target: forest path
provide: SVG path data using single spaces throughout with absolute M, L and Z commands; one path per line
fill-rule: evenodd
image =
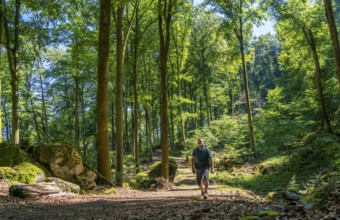
M 0 213 L 0 219 L 61 219 L 65 220 L 104 219 L 236 219 L 243 214 L 238 211 L 240 204 L 244 207 L 251 207 L 258 205 L 253 198 L 242 198 L 235 194 L 219 190 L 220 186 L 212 185 L 209 191 L 209 199 L 203 200 L 188 163 L 181 157 L 175 157 L 178 164 L 178 174 L 175 180 L 175 186 L 172 190 L 146 191 L 130 190 L 123 188 L 117 188 L 117 194 L 108 195 L 100 194 L 97 195 L 93 194 L 82 195 L 70 194 L 63 194 L 44 196 L 33 198 L 22 199 L 9 196 L 3 181 L 0 181 Z

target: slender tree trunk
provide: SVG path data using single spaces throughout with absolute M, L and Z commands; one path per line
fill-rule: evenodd
M 3 45 L 3 40 L 2 42 L 3 36 L 4 18 L 4 4 L 3 0 L 0 0 L 0 45 Z M 2 143 L 2 109 L 2 102 L 0 101 L 0 143 Z M 2 82 L 3 70 L 4 69 L 0 68 L 0 100 L 3 100 L 2 99 Z M 2 51 L 0 48 L 0 64 L 2 61 Z
M 34 103 L 34 101 L 32 97 L 31 87 L 31 83 L 32 73 L 27 73 L 25 74 L 26 78 L 26 88 L 28 96 L 27 102 L 27 108 L 32 114 L 35 127 L 35 128 L 37 135 L 37 140 L 39 144 L 41 142 L 41 138 L 38 119 L 38 114 L 35 110 Z M 28 102 L 28 100 L 29 100 L 31 101 Z M 42 117 L 41 118 L 42 120 Z
M 45 97 L 45 93 L 43 85 L 43 79 L 42 72 L 40 70 L 40 57 L 39 60 L 39 74 L 40 84 L 42 100 L 42 127 L 43 127 L 48 139 L 50 139 L 52 142 L 53 140 L 49 133 L 48 120 L 46 104 Z
M 85 108 L 84 91 L 84 83 L 83 81 L 81 88 L 80 99 L 81 97 L 81 110 L 82 120 L 81 124 L 82 142 L 82 146 L 83 156 L 86 161 L 87 159 L 87 149 L 86 138 L 85 121 Z
M 340 87 L 340 54 L 339 37 L 334 17 L 333 15 L 332 0 L 324 0 L 325 11 L 329 28 L 331 40 L 332 40 L 333 51 L 336 65 L 336 73 L 339 85 L 339 89 Z
M 133 64 L 133 68 L 134 76 L 133 80 L 134 98 L 133 113 L 134 111 L 133 130 L 134 160 L 136 168 L 136 172 L 139 172 L 139 126 L 139 115 L 138 108 L 139 110 L 138 95 L 138 62 L 139 34 L 139 2 L 138 0 L 136 4 L 135 15 L 135 34 L 134 45 Z
M 257 155 L 255 146 L 254 135 L 252 117 L 252 113 L 251 108 L 249 91 L 248 80 L 245 57 L 244 52 L 244 46 L 243 31 L 243 27 L 241 18 L 239 18 L 239 30 L 235 29 L 235 33 L 238 38 L 240 46 L 240 50 L 242 62 L 242 73 L 244 85 L 244 91 L 246 100 L 246 104 L 248 119 L 249 136 L 250 140 L 250 146 L 254 154 L 255 159 L 257 160 Z M 239 7 L 242 8 L 242 7 L 243 6 Z
M 110 164 L 109 151 L 108 128 L 108 85 L 109 63 L 110 27 L 111 0 L 100 0 L 100 20 L 99 25 L 98 60 L 98 76 L 97 99 L 97 140 L 98 162 L 98 172 L 104 176 L 107 180 L 112 181 L 112 176 Z
M 116 182 L 117 186 L 122 186 L 123 180 L 123 36 L 122 32 L 123 20 L 123 7 L 119 6 L 117 10 L 117 27 L 116 40 L 117 62 L 116 66 L 117 70 L 117 89 L 116 122 L 116 170 L 117 174 L 116 177 Z
M 309 44 L 313 54 L 313 56 L 315 67 L 315 80 L 318 93 L 319 97 L 320 109 L 322 116 L 324 126 L 327 131 L 327 132 L 332 133 L 332 129 L 330 123 L 326 110 L 324 97 L 321 76 L 321 70 L 317 51 L 316 47 L 316 42 L 313 34 L 311 30 L 309 30 L 303 29 L 304 34 Z
M 114 104 L 115 100 L 112 100 L 111 107 L 111 121 L 112 129 L 111 134 L 112 138 L 111 142 L 112 146 L 111 148 L 114 152 L 116 149 L 116 140 L 115 135 L 116 137 L 115 128 L 115 106 Z
M 3 110 L 5 122 L 6 134 L 6 140 L 9 141 L 10 139 L 10 132 L 9 117 L 7 113 L 6 102 L 6 98 L 3 99 L 5 100 L 1 100 Z
M 14 45 L 11 49 L 11 43 L 9 30 L 7 18 L 4 16 L 4 23 L 6 39 L 6 45 L 9 67 L 11 75 L 12 100 L 12 133 L 11 142 L 14 144 L 19 144 L 20 140 L 19 133 L 19 62 L 18 56 L 19 44 L 19 29 L 20 7 L 20 0 L 15 1 L 16 8 L 15 12 L 14 35 Z M 5 2 L 4 3 L 4 7 L 6 7 Z

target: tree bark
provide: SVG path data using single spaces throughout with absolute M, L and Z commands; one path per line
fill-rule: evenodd
M 122 6 L 119 6 L 117 10 L 117 29 L 116 38 L 117 64 L 116 68 L 117 76 L 117 100 L 116 109 L 117 107 L 116 114 L 116 174 L 116 182 L 117 186 L 122 186 L 123 180 L 123 71 L 123 36 L 122 32 L 123 20 L 123 15 L 124 11 Z
M 98 60 L 98 76 L 97 99 L 97 140 L 98 162 L 98 172 L 102 175 L 109 180 L 112 180 L 112 177 L 110 165 L 109 151 L 108 128 L 108 85 L 109 63 L 110 27 L 110 20 L 111 0 L 100 0 L 100 20 L 99 25 Z
M 331 40 L 332 40 L 333 51 L 336 65 L 336 73 L 339 85 L 339 89 L 340 87 L 340 50 L 338 34 L 336 25 L 335 20 L 333 14 L 332 1 L 330 0 L 324 0 L 325 11 L 329 28 Z
M 169 179 L 169 154 L 168 131 L 168 118 L 167 114 L 168 102 L 167 103 L 168 94 L 167 73 L 168 75 L 167 63 L 169 51 L 170 41 L 170 32 L 172 9 L 172 0 L 158 0 L 158 22 L 160 42 L 160 60 L 161 82 L 161 134 L 162 158 L 162 166 L 161 173 L 163 178 L 167 180 Z M 163 21 L 165 26 L 165 31 L 163 28 Z

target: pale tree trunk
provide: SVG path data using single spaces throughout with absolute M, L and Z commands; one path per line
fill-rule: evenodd
M 116 67 L 117 71 L 117 88 L 116 121 L 116 174 L 117 172 L 116 178 L 116 182 L 117 186 L 122 186 L 123 180 L 123 71 L 123 36 L 122 32 L 123 20 L 123 7 L 119 6 L 117 10 L 117 25 L 116 40 L 117 62 Z
M 109 63 L 110 27 L 110 20 L 111 0 L 100 0 L 100 20 L 99 25 L 98 60 L 98 76 L 97 99 L 97 104 L 96 108 L 97 114 L 97 142 L 98 164 L 98 172 L 106 178 L 107 180 L 112 181 L 112 177 L 110 165 L 109 151 L 108 128 L 108 85 Z
M 162 166 L 161 173 L 163 178 L 167 180 L 169 179 L 169 154 L 168 131 L 168 121 L 167 112 L 168 104 L 167 102 L 168 94 L 167 73 L 168 75 L 167 63 L 169 51 L 170 41 L 170 32 L 172 9 L 172 0 L 158 0 L 158 22 L 160 41 L 160 60 L 161 82 L 161 117 L 161 135 L 162 157 Z M 163 26 L 163 25 L 165 26 L 165 31 Z
M 332 1 L 330 0 L 324 0 L 325 11 L 329 28 L 331 38 L 332 42 L 333 50 L 336 66 L 336 73 L 339 85 L 339 89 L 340 87 L 340 50 L 338 34 L 336 25 L 335 20 L 333 14 Z
M 254 154 L 254 158 L 257 159 L 257 155 L 255 146 L 254 135 L 252 117 L 252 113 L 251 108 L 249 91 L 248 80 L 245 57 L 244 52 L 244 48 L 243 27 L 243 23 L 241 18 L 239 18 L 239 29 L 234 29 L 234 31 L 239 41 L 241 57 L 242 61 L 242 73 L 244 85 L 244 90 L 246 101 L 246 106 L 248 118 L 248 126 L 249 132 L 250 146 Z M 241 3 L 240 9 L 242 9 L 242 5 Z
M 12 100 L 12 133 L 11 142 L 14 144 L 19 144 L 20 140 L 19 135 L 19 62 L 18 56 L 19 44 L 19 29 L 20 7 L 20 0 L 15 1 L 16 8 L 15 12 L 14 35 L 14 45 L 11 49 L 11 43 L 9 29 L 8 21 L 6 17 L 4 17 L 4 23 L 6 39 L 6 45 L 9 67 L 11 75 Z M 3 2 L 5 7 L 6 7 L 5 2 Z
M 325 101 L 323 91 L 323 89 L 321 77 L 321 70 L 318 56 L 316 46 L 316 42 L 313 34 L 311 30 L 309 30 L 303 29 L 304 34 L 312 51 L 315 67 L 315 80 L 318 93 L 319 97 L 320 109 L 323 121 L 324 126 L 327 131 L 327 132 L 332 133 L 332 129 L 330 123 L 327 113 L 325 105 Z

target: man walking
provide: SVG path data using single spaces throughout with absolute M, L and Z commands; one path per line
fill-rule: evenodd
M 201 191 L 201 194 L 205 200 L 208 198 L 209 176 L 209 168 L 211 168 L 211 173 L 214 173 L 214 169 L 211 151 L 205 146 L 203 138 L 199 138 L 198 141 L 198 146 L 193 150 L 191 164 L 193 173 L 196 174 L 196 180 L 199 187 Z M 204 189 L 203 186 L 203 179 L 204 181 Z

